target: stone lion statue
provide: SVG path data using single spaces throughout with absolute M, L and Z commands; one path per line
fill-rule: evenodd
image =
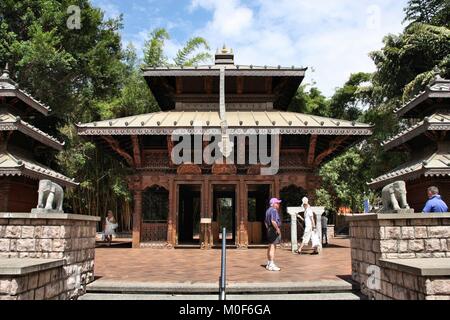
M 406 191 L 406 183 L 403 181 L 396 181 L 385 186 L 382 190 L 382 203 L 383 207 L 381 212 L 395 212 L 404 211 L 401 209 L 407 210 L 411 210 L 407 202 Z
M 40 180 L 39 184 L 38 195 L 38 203 L 37 208 L 40 209 L 59 211 L 63 211 L 62 207 L 63 203 L 64 192 L 61 186 L 49 180 Z

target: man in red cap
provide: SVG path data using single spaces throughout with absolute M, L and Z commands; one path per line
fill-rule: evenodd
M 265 225 L 267 229 L 267 237 L 269 244 L 267 254 L 268 261 L 266 267 L 267 270 L 272 271 L 280 271 L 279 267 L 275 265 L 274 260 L 276 245 L 281 242 L 281 230 L 280 232 L 281 220 L 279 214 L 279 210 L 281 201 L 277 198 L 271 198 L 270 201 L 270 207 L 267 209 L 265 217 Z

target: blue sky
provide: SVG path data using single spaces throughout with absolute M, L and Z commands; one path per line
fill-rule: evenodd
M 192 36 L 202 36 L 207 39 L 213 52 L 224 44 L 234 49 L 236 64 L 299 66 L 309 67 L 305 83 L 313 83 L 328 96 L 332 94 L 335 88 L 342 85 L 352 72 L 364 71 L 368 72 L 373 71 L 375 67 L 368 56 L 369 52 L 381 48 L 383 37 L 389 33 L 398 33 L 403 31 L 403 8 L 408 0 L 219 0 L 92 0 L 93 4 L 103 9 L 106 17 L 115 17 L 122 13 L 124 25 L 122 36 L 125 45 L 132 41 L 140 56 L 149 31 L 157 27 L 166 27 L 172 38 L 166 43 L 166 54 L 172 58 L 178 49 Z

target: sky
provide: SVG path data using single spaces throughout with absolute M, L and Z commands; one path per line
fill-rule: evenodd
M 374 71 L 375 67 L 368 53 L 381 48 L 383 37 L 390 33 L 399 34 L 403 29 L 404 8 L 408 0 L 206 0 L 91 0 L 93 4 L 103 10 L 107 19 L 123 14 L 122 42 L 124 46 L 131 42 L 137 50 L 138 55 L 142 57 L 142 51 L 148 35 L 154 28 L 163 27 L 167 29 L 171 37 L 166 44 L 166 54 L 169 58 L 174 57 L 177 51 L 192 36 L 202 36 L 208 41 L 212 54 L 224 45 L 233 49 L 236 64 L 308 67 L 307 76 L 303 84 L 314 84 L 327 96 L 331 96 L 337 87 L 341 87 L 352 73 L 361 71 L 366 72 Z

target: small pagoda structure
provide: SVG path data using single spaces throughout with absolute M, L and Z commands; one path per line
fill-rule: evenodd
M 50 111 L 49 107 L 38 101 L 25 91 L 20 89 L 18 84 L 10 78 L 8 67 L 7 65 L 0 78 L 0 212 L 28 212 L 37 205 L 38 195 L 37 197 L 39 179 L 48 179 L 62 186 L 70 187 L 78 185 L 73 180 L 40 163 L 45 161 L 45 155 L 54 150 L 58 151 L 62 150 L 64 144 L 35 126 L 41 121 L 43 116 L 47 116 Z
M 447 132 L 450 128 L 450 80 L 442 78 L 437 74 L 435 79 L 421 92 L 405 104 L 394 111 L 399 118 L 409 119 L 411 125 L 401 132 L 382 143 L 385 151 L 408 152 L 410 160 L 395 169 L 372 180 L 368 185 L 374 189 L 379 189 L 395 180 L 402 180 L 406 181 L 408 204 L 417 212 L 421 212 L 427 199 L 426 191 L 429 186 L 437 186 L 444 200 L 450 201 L 450 137 Z

